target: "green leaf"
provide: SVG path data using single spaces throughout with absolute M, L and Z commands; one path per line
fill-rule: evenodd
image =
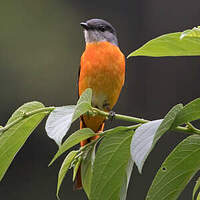
M 85 102 L 91 105 L 92 95 L 92 89 L 91 88 L 87 88 L 82 94 L 79 99 L 77 103 L 77 105 L 82 103 Z
M 157 173 L 147 195 L 146 200 L 176 200 L 185 187 L 194 175 L 200 168 L 200 137 L 196 135 L 192 135 L 181 142 L 166 159 Z
M 91 187 L 91 185 L 93 165 L 95 158 L 95 151 L 96 145 L 91 145 L 93 146 L 89 147 L 85 155 L 84 156 L 84 157 L 81 164 L 81 177 L 84 190 L 86 193 L 89 199 Z
M 0 179 L 1 181 L 3 177 L 15 156 L 20 149 L 28 138 L 29 136 L 32 132 L 46 115 L 48 113 L 46 112 L 42 112 L 33 115 L 29 117 L 25 118 L 0 135 L 0 164 L 1 162 L 0 169 Z M 31 102 L 23 105 L 15 111 L 9 120 L 8 119 L 7 125 L 14 121 L 20 117 L 22 117 L 25 113 L 36 110 L 41 108 L 45 108 L 43 104 L 39 102 Z
M 70 127 L 72 122 L 72 118 L 75 110 L 75 106 L 73 105 L 68 106 L 56 107 L 50 114 L 46 122 L 46 124 L 45 128 L 48 136 L 52 139 L 60 146 L 63 138 L 66 134 Z
M 149 154 L 152 150 L 157 142 L 163 134 L 167 132 L 171 127 L 178 113 L 182 110 L 183 106 L 182 104 L 178 104 L 173 107 L 166 115 L 163 120 L 164 121 L 159 120 L 153 121 L 143 125 L 137 129 L 136 130 L 131 143 L 131 151 L 132 159 L 135 161 L 139 171 L 141 173 L 143 165 L 147 158 Z
M 92 108 L 91 104 L 92 98 L 92 91 L 89 87 L 88 89 L 86 89 L 80 97 L 77 103 L 75 111 L 73 116 L 73 120 L 71 121 L 74 121 L 80 117 L 80 116 L 88 111 Z
M 74 158 L 77 154 L 78 151 L 71 151 L 66 157 L 64 161 L 63 162 L 58 175 L 57 189 L 57 193 L 56 193 L 58 200 L 59 198 L 59 193 L 60 187 L 65 176 L 68 170 L 69 169 Z
M 151 121 L 142 125 L 138 128 L 135 130 L 135 134 L 133 135 L 130 148 L 131 148 L 131 153 L 132 159 L 136 164 L 140 173 L 141 173 L 142 169 L 143 166 L 146 159 L 152 148 L 152 146 L 155 134 L 163 120 L 161 119 L 159 120 L 157 120 Z
M 73 182 L 75 180 L 79 167 L 81 163 L 82 158 L 80 157 L 78 157 L 78 160 L 75 164 L 73 172 Z
M 91 185 L 90 200 L 100 200 L 104 199 L 108 200 L 115 199 L 119 199 L 121 191 L 124 181 L 126 174 L 127 165 L 130 158 L 130 144 L 133 131 L 129 131 L 125 132 L 116 132 L 105 136 L 100 144 L 99 148 L 98 148 L 94 164 Z
M 163 35 L 151 40 L 138 49 L 131 53 L 128 57 L 137 56 L 149 56 L 154 57 L 173 56 L 196 56 L 200 55 L 200 38 L 188 37 L 184 37 L 184 39 L 180 39 L 181 35 L 181 31 L 176 33 L 171 33 Z
M 178 104 L 171 108 L 170 110 L 166 115 L 164 118 L 164 119 L 156 132 L 155 136 L 153 140 L 152 148 L 153 148 L 162 135 L 168 131 L 170 128 L 171 130 L 172 124 L 173 124 L 175 119 L 176 119 L 176 117 L 180 112 L 183 108 L 183 105 L 182 104 Z
M 181 35 L 180 39 L 183 39 L 185 37 L 189 37 L 200 38 L 200 26 L 196 27 L 192 28 L 194 29 L 184 31 Z
M 183 108 L 177 115 L 173 125 L 171 126 L 174 128 L 179 125 L 189 122 L 199 119 L 200 119 L 200 98 L 198 98 L 194 100 L 189 103 L 183 107 Z
M 53 110 L 50 114 L 47 120 L 45 128 L 48 136 L 55 141 L 58 145 L 59 146 L 61 145 L 63 137 L 64 137 L 71 126 L 71 124 L 83 114 L 90 110 L 92 107 L 91 108 L 92 90 L 89 88 L 85 90 L 79 99 L 76 106 L 74 105 L 58 107 Z
M 200 176 L 196 182 L 195 186 L 193 190 L 193 194 L 192 199 L 193 200 L 195 199 L 195 195 L 200 187 Z
M 50 165 L 61 155 L 69 149 L 79 143 L 81 142 L 79 141 L 85 140 L 91 137 L 95 136 L 95 134 L 92 130 L 88 128 L 84 128 L 84 129 L 79 130 L 70 135 L 60 147 L 58 150 L 58 151 L 52 160 L 49 165 Z

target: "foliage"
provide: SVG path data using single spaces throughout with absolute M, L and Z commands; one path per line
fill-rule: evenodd
M 105 136 L 102 141 L 97 152 L 96 158 L 94 162 L 93 172 L 91 184 L 91 191 L 89 195 L 89 199 L 93 200 L 110 199 L 117 199 L 119 198 L 125 176 L 126 176 L 126 171 L 128 163 L 130 156 L 130 146 L 131 138 L 133 134 L 132 130 L 120 132 L 114 132 Z M 112 144 L 109 142 L 112 141 Z
M 5 131 L 0 136 L 0 163 L 1 161 L 0 170 L 0 180 L 2 179 L 5 173 L 10 165 L 16 154 L 20 149 L 22 147 L 26 140 L 32 132 L 46 115 L 48 113 L 44 112 L 40 112 L 33 115 L 30 115 L 30 117 L 26 117 L 31 113 L 29 112 L 33 112 L 37 109 L 45 108 L 44 107 L 44 105 L 38 102 L 31 102 L 25 104 L 16 110 L 8 121 L 6 126 L 8 127 L 13 124 L 12 128 L 5 129 Z M 16 123 L 15 124 L 16 120 L 20 121 Z M 2 130 L 5 128 L 1 128 L 0 130 Z
M 45 107 L 41 102 L 31 102 L 25 104 L 15 111 L 4 127 L 0 126 L 0 180 L 2 179 L 15 156 L 32 132 L 43 119 L 47 115 L 49 115 L 46 124 L 47 135 L 55 141 L 59 148 L 57 152 L 50 163 L 50 166 L 61 155 L 68 152 L 59 171 L 57 187 L 57 197 L 66 174 L 70 168 L 73 168 L 73 181 L 74 181 L 79 167 L 81 166 L 83 188 L 90 200 L 110 199 L 111 200 L 125 200 L 130 178 L 134 162 L 136 164 L 140 173 L 148 156 L 159 140 L 166 132 L 171 131 L 186 133 L 191 135 L 179 143 L 162 164 L 154 179 L 146 197 L 147 200 L 173 200 L 177 199 L 189 181 L 200 168 L 200 130 L 193 125 L 192 122 L 200 119 L 200 98 L 195 99 L 186 105 L 178 104 L 171 108 L 167 114 L 161 119 L 151 121 L 129 116 L 116 114 L 114 118 L 124 121 L 132 122 L 131 126 L 121 126 L 99 133 L 99 138 L 76 150 L 68 151 L 81 141 L 97 135 L 91 129 L 85 128 L 77 131 L 72 134 L 63 142 L 62 141 L 72 123 L 84 114 L 91 115 L 101 115 L 109 118 L 109 113 L 93 108 L 91 104 L 92 97 L 92 93 L 91 89 L 87 89 L 79 99 L 76 105 L 65 106 L 61 107 Z M 200 29 L 198 27 L 182 32 L 166 34 L 150 41 L 129 55 L 129 57 L 134 56 L 151 56 L 155 57 L 166 56 L 189 56 L 200 55 Z M 198 192 L 200 184 L 200 179 L 198 179 L 191 195 L 191 199 L 200 199 L 200 193 Z
M 149 56 L 153 57 L 174 56 L 196 56 L 200 55 L 200 47 L 199 49 L 200 43 L 200 29 L 198 28 L 193 28 L 195 29 L 184 31 L 182 34 L 181 32 L 165 34 L 156 38 L 151 40 L 138 49 L 131 53 L 128 57 L 137 56 Z
M 162 200 L 166 199 L 168 200 L 177 199 L 181 192 L 185 187 L 189 181 L 200 168 L 200 161 L 199 157 L 200 153 L 200 137 L 196 135 L 193 135 L 188 137 L 179 144 L 167 158 L 163 163 L 156 175 L 148 193 L 146 200 L 150 199 L 153 200 L 158 200 L 156 199 Z

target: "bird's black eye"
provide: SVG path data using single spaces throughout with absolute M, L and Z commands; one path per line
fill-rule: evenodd
M 103 26 L 99 26 L 99 30 L 103 32 L 105 31 L 105 27 Z

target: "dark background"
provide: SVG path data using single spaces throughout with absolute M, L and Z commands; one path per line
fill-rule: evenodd
M 0 116 L 0 124 L 4 125 L 12 113 L 22 104 L 34 100 L 42 101 L 46 106 L 53 105 L 57 106 L 75 104 L 77 99 L 77 75 L 80 57 L 84 49 L 84 39 L 79 23 L 91 18 L 102 18 L 110 21 L 117 30 L 121 49 L 126 56 L 149 40 L 165 33 L 181 31 L 199 25 L 200 13 L 200 2 L 196 0 L 192 1 L 159 1 L 153 0 L 143 1 L 139 0 L 131 1 L 113 1 L 103 0 L 99 1 L 67 0 L 36 0 L 32 1 L 26 0 L 11 1 L 7 0 L 0 0 Z M 115 110 L 118 113 L 141 117 L 152 120 L 162 118 L 172 106 L 178 103 L 186 103 L 200 96 L 200 74 L 199 57 L 153 58 L 141 57 L 127 59 L 126 82 Z M 46 136 L 44 128 L 45 122 L 43 122 L 30 137 L 15 158 L 8 171 L 0 184 L 0 200 L 7 200 L 31 200 L 42 199 L 55 200 L 57 174 L 63 158 L 59 159 L 54 165 L 48 168 L 48 164 L 57 150 L 56 144 Z M 135 167 L 133 173 L 127 199 L 143 200 L 155 174 L 161 163 L 178 142 L 187 136 L 177 133 L 167 133 L 160 141 L 145 164 L 143 174 L 139 175 Z M 66 177 L 62 186 L 60 195 L 62 199 L 87 199 L 82 191 L 74 192 L 72 188 L 71 172 Z M 186 200 L 191 199 L 192 191 L 194 184 L 194 179 L 179 198 Z M 107 129 L 122 122 L 108 122 Z M 69 134 L 78 128 L 78 123 L 70 130 Z

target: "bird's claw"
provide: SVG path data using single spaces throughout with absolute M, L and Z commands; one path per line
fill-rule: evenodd
M 108 117 L 109 120 L 113 121 L 115 118 L 116 113 L 114 111 L 110 111 Z

